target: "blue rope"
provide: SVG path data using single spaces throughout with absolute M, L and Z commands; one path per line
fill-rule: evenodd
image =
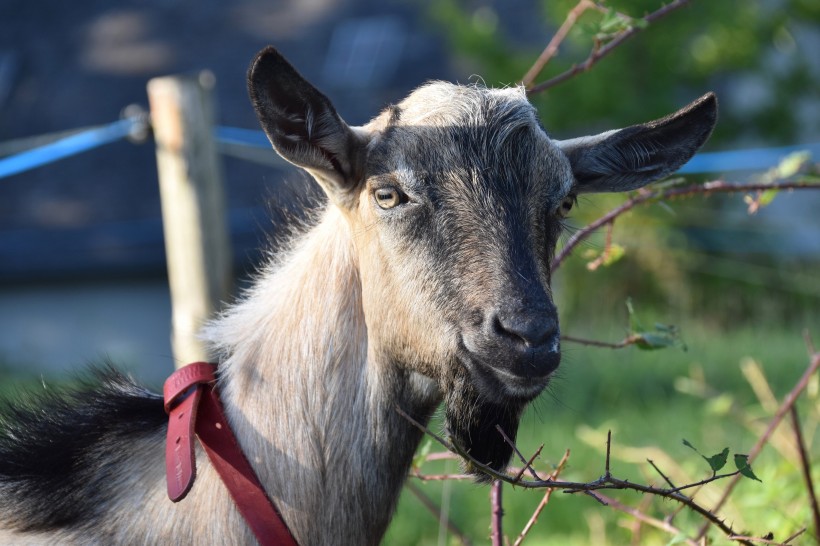
M 764 148 L 718 152 L 705 152 L 697 154 L 677 171 L 678 174 L 717 173 L 748 170 L 753 171 L 765 170 L 777 166 L 784 157 L 793 152 L 809 151 L 813 158 L 820 158 L 820 143 L 771 148 Z
M 785 156 L 793 152 L 806 150 L 812 153 L 813 157 L 820 158 L 820 143 L 813 144 L 719 152 L 705 152 L 697 154 L 687 163 L 676 172 L 682 174 L 717 173 L 748 170 L 752 171 L 765 170 L 778 165 Z M 214 132 L 219 143 L 245 146 L 256 148 L 270 149 L 271 145 L 262 131 L 219 126 Z
M 255 148 L 271 149 L 271 144 L 264 132 L 257 130 L 220 126 L 215 127 L 215 136 L 218 142 L 223 144 L 249 146 Z
M 0 159 L 0 179 L 80 153 L 118 140 L 128 136 L 139 119 L 129 118 L 64 138 L 43 146 Z M 716 173 L 747 170 L 764 170 L 775 166 L 788 154 L 797 151 L 808 150 L 815 157 L 820 157 L 820 143 L 772 148 L 764 148 L 734 151 L 700 153 L 696 155 L 677 172 L 681 174 Z M 258 149 L 270 149 L 270 143 L 262 131 L 231 127 L 219 126 L 214 129 L 218 143 L 236 146 L 245 146 Z
M 132 118 L 117 121 L 101 127 L 92 129 L 64 138 L 43 146 L 0 159 L 0 178 L 6 177 L 77 154 L 121 139 L 127 136 L 138 121 Z

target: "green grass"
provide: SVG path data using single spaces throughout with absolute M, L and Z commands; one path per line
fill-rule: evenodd
M 685 438 L 708 456 L 728 447 L 732 454 L 749 452 L 773 410 L 763 408 L 741 369 L 741 361 L 756 360 L 778 402 L 794 386 L 809 362 L 800 329 L 761 327 L 718 333 L 686 324 L 683 331 L 689 350 L 641 351 L 633 347 L 616 351 L 565 344 L 566 356 L 556 385 L 532 405 L 522 421 L 517 442 L 526 457 L 545 443 L 537 468 L 550 469 L 568 448 L 572 451 L 563 479 L 591 482 L 604 473 L 606 431 L 613 431 L 613 474 L 636 482 L 662 484 L 645 459 L 651 458 L 680 485 L 708 477 L 711 471 L 704 460 L 681 442 Z M 771 530 L 779 540 L 811 522 L 804 485 L 796 463 L 791 433 L 786 425 L 752 466 L 764 483 L 743 480 L 726 512 L 737 529 L 763 535 Z M 635 520 L 597 503 L 587 496 L 555 493 L 525 542 L 530 545 L 629 544 L 633 535 L 625 527 Z M 490 522 L 489 488 L 468 482 L 415 482 L 438 506 L 447 505 L 448 517 L 476 544 L 489 544 Z M 394 545 L 458 544 L 451 534 L 440 534 L 438 519 L 425 509 L 415 495 L 405 490 L 384 543 Z M 514 540 L 540 501 L 543 491 L 517 489 L 504 485 L 505 533 Z M 811 453 L 819 453 L 820 443 L 815 437 L 820 411 L 816 380 L 799 405 Z M 669 502 L 654 502 L 647 506 L 635 492 L 609 492 L 624 504 L 639 507 L 661 519 L 676 508 Z M 673 536 L 643 528 L 639 544 L 668 544 Z M 696 530 L 702 521 L 683 511 L 673 521 L 682 530 Z M 698 499 L 710 506 L 722 489 L 719 483 L 699 492 Z M 443 462 L 423 466 L 424 472 L 441 473 Z M 712 532 L 717 544 L 735 544 Z M 449 462 L 446 471 L 457 471 L 457 463 Z

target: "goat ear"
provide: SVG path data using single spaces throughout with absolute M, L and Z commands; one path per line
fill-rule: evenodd
M 690 159 L 710 135 L 717 119 L 717 100 L 714 93 L 708 93 L 675 113 L 654 121 L 596 135 L 556 142 L 569 159 L 577 185 L 576 192 L 615 192 L 636 189 L 672 173 Z
M 287 60 L 275 49 L 269 46 L 257 55 L 248 71 L 248 88 L 251 100 L 264 130 L 274 149 L 286 160 L 309 171 L 333 200 L 344 202 L 349 202 L 358 183 L 364 150 L 364 139 L 358 135 L 341 119 L 329 99 L 299 74 Z

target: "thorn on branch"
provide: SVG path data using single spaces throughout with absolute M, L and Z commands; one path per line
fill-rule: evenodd
M 504 513 L 502 502 L 502 481 L 496 480 L 492 483 L 490 496 L 492 509 L 492 521 L 491 526 L 492 530 L 491 539 L 493 546 L 504 546 L 504 542 L 502 522 Z
M 533 468 L 532 468 L 531 463 L 540 452 L 543 447 L 543 444 L 529 460 L 525 459 L 523 455 L 515 444 L 504 431 L 500 425 L 496 424 L 495 428 L 500 433 L 503 438 L 512 448 L 524 465 L 524 466 L 516 477 L 515 482 L 519 480 L 524 471 L 529 471 L 533 478 L 538 481 L 542 481 Z

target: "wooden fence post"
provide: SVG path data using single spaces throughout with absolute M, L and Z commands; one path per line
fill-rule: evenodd
M 198 333 L 204 322 L 214 314 L 230 294 L 232 282 L 232 258 L 226 220 L 224 192 L 221 167 L 213 134 L 214 114 L 212 92 L 215 82 L 212 73 L 204 72 L 196 76 L 176 76 L 156 78 L 149 81 L 147 88 L 156 149 L 168 274 L 172 303 L 172 347 L 177 367 L 196 361 L 210 361 L 205 345 L 198 338 Z

